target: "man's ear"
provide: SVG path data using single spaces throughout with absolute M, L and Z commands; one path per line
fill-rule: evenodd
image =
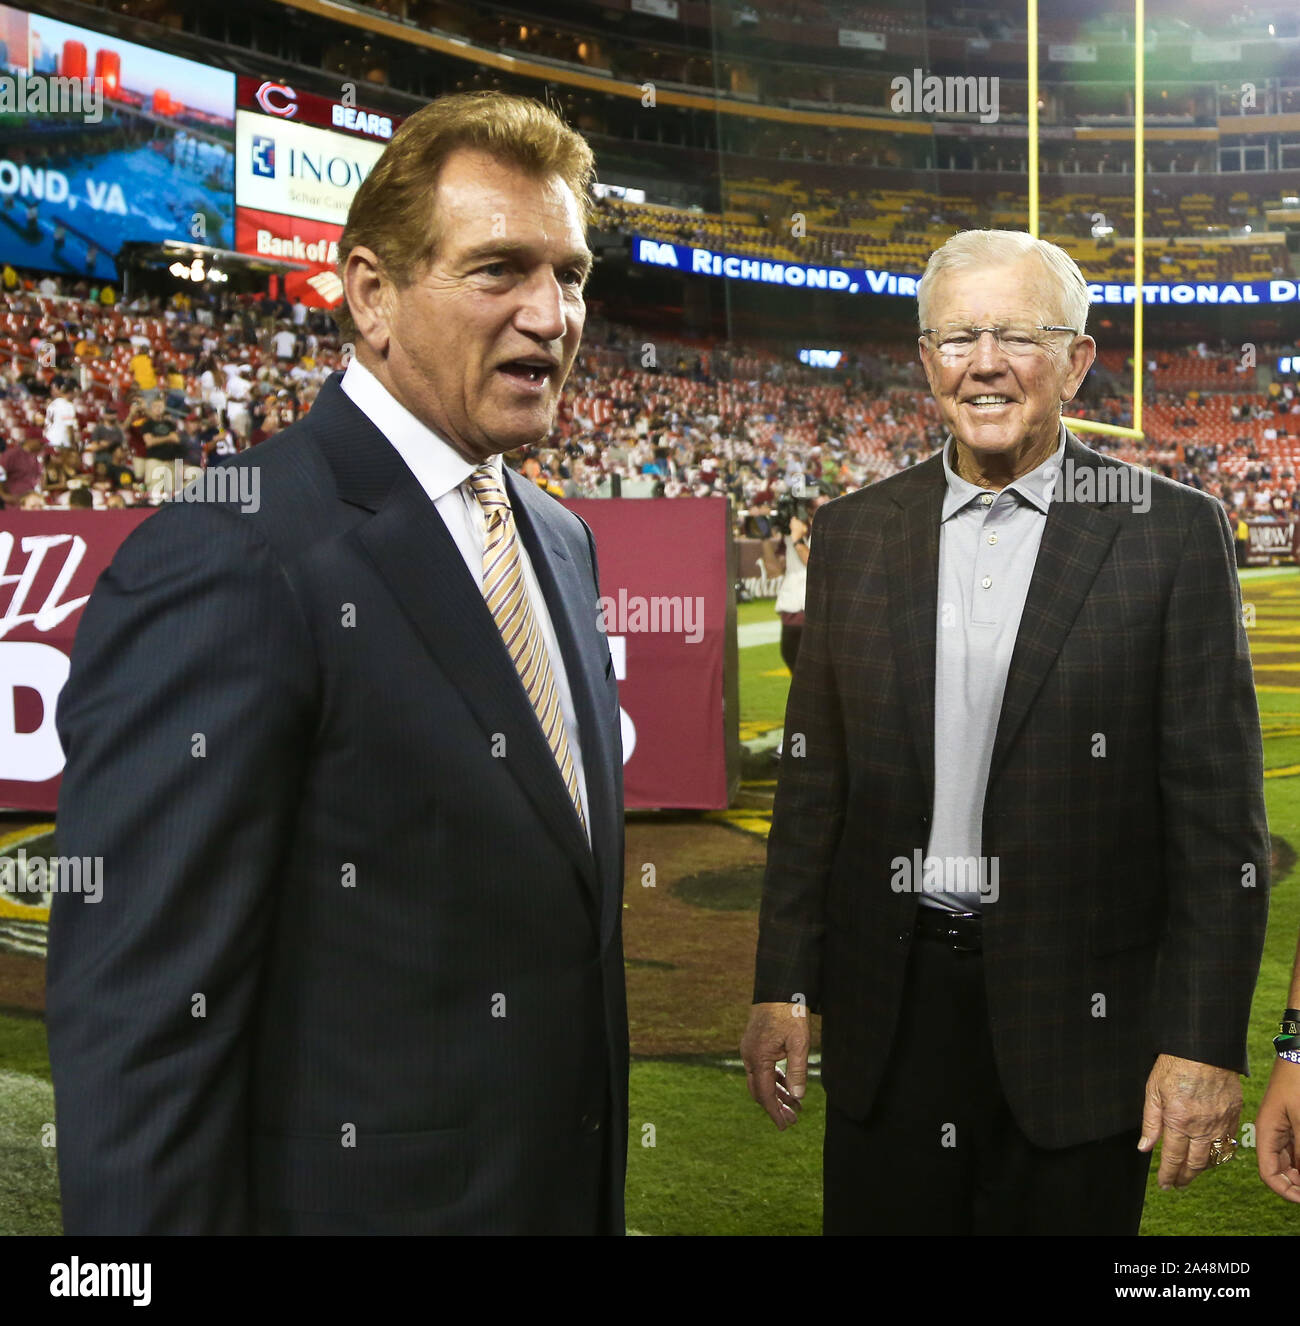
M 1067 402 L 1073 399 L 1096 358 L 1097 350 L 1096 342 L 1089 335 L 1081 334 L 1076 339 L 1069 353 L 1071 368 L 1061 390 L 1061 401 Z
M 933 350 L 925 336 L 921 334 L 918 338 L 918 349 L 921 362 L 932 394 L 936 394 L 935 387 L 934 366 L 932 360 Z
M 391 335 L 391 302 L 392 284 L 374 252 L 365 246 L 356 246 L 349 253 L 343 276 L 345 298 L 359 337 L 380 359 L 386 355 Z

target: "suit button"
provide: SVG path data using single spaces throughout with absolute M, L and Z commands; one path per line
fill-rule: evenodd
M 602 1122 L 600 1115 L 590 1114 L 584 1114 L 579 1121 L 580 1130 L 584 1133 L 589 1134 L 595 1134 L 600 1130 Z
M 898 932 L 897 938 L 900 943 L 908 943 L 912 937 L 911 932 L 907 931 Z

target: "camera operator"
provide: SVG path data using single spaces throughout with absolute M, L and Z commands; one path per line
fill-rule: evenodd
M 806 586 L 806 567 L 810 551 L 811 527 L 817 508 L 829 500 L 823 493 L 806 500 L 782 499 L 775 522 L 777 532 L 769 543 L 784 565 L 782 582 L 775 601 L 775 609 L 781 619 L 780 653 L 783 662 L 793 675 L 803 629 Z

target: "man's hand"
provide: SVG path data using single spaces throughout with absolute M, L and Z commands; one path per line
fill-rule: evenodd
M 771 1002 L 754 1004 L 740 1048 L 746 1071 L 748 1089 L 753 1099 L 763 1107 L 781 1131 L 796 1122 L 806 1088 L 808 1055 L 810 1040 L 808 1010 L 802 1003 Z M 787 1070 L 783 1073 L 776 1066 L 783 1059 L 787 1060 Z
M 1210 1144 L 1213 1139 L 1234 1137 L 1242 1106 L 1242 1091 L 1236 1072 L 1161 1053 L 1148 1078 L 1139 1150 L 1152 1151 L 1163 1130 L 1164 1139 L 1158 1177 L 1160 1188 L 1186 1187 L 1210 1165 Z
M 1300 1138 L 1300 1065 L 1277 1058 L 1256 1119 L 1257 1160 L 1260 1177 L 1267 1186 L 1286 1200 L 1300 1203 L 1300 1156 L 1296 1153 Z

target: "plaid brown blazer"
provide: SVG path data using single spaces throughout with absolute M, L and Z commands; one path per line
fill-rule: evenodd
M 1194 489 L 1151 475 L 1145 513 L 1115 502 L 1052 502 L 1009 671 L 984 805 L 983 854 L 1000 862 L 1000 898 L 984 906 L 984 963 L 992 1034 L 1003 1090 L 1022 1130 L 1037 1145 L 1060 1148 L 1137 1127 L 1146 1078 L 1159 1052 L 1246 1072 L 1246 1026 L 1265 933 L 1269 868 L 1259 720 L 1231 536 L 1221 504 Z M 891 861 L 926 848 L 933 793 L 937 585 L 944 474 L 940 454 L 819 510 L 808 571 L 806 623 L 789 698 L 760 920 L 754 1001 L 787 1001 L 800 994 L 823 1019 L 823 1081 L 838 1109 L 860 1119 L 870 1110 L 894 1036 L 919 895 L 891 889 Z M 1076 467 L 1119 467 L 1068 435 L 1065 455 Z

